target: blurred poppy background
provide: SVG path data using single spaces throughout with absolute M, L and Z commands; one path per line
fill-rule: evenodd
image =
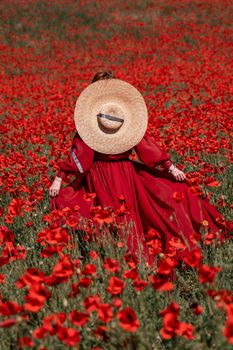
M 89 0 L 0 0 L 0 81 L 1 148 L 0 163 L 1 169 L 0 192 L 0 327 L 1 349 L 21 348 L 46 349 L 122 349 L 231 349 L 233 342 L 233 248 L 232 239 L 220 245 L 221 239 L 210 232 L 207 221 L 202 223 L 203 231 L 193 236 L 199 244 L 194 254 L 178 265 L 175 254 L 184 248 L 178 240 L 171 241 L 171 255 L 162 254 L 159 234 L 150 230 L 146 240 L 159 265 L 152 272 L 141 259 L 125 255 L 125 242 L 116 238 L 117 226 L 110 210 L 96 214 L 98 226 L 82 218 L 77 222 L 68 208 L 50 213 L 48 189 L 59 166 L 69 150 L 75 130 L 73 115 L 75 103 L 80 93 L 91 81 L 96 72 L 108 69 L 118 78 L 133 84 L 144 96 L 149 111 L 149 129 L 177 166 L 185 172 L 195 194 L 210 199 L 222 215 L 219 220 L 224 225 L 224 219 L 233 220 L 232 179 L 232 143 L 233 129 L 232 96 L 232 23 L 233 3 L 229 0 L 132 0 L 126 1 L 100 0 L 96 2 Z M 182 194 L 175 192 L 172 199 L 182 203 Z M 124 215 L 127 204 L 118 214 Z M 88 200 L 92 200 L 95 194 L 91 194 Z

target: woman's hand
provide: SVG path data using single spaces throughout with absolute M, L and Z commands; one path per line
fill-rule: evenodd
M 62 179 L 60 177 L 56 176 L 52 184 L 49 189 L 49 194 L 52 198 L 53 197 L 57 196 L 60 190 L 61 185 L 62 181 Z
M 177 181 L 182 181 L 186 179 L 186 177 L 184 173 L 185 172 L 183 172 L 177 168 L 172 164 L 169 168 L 168 170 Z

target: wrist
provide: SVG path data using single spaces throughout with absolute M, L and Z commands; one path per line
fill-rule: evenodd
M 171 173 L 172 173 L 173 170 L 177 168 L 176 167 L 173 163 L 168 169 L 168 172 Z
M 62 182 L 62 178 L 57 176 L 55 178 L 56 181 L 61 182 Z
M 63 179 L 62 180 L 62 181 L 66 181 L 67 177 L 65 172 L 60 169 L 59 170 L 56 175 L 56 177 Z

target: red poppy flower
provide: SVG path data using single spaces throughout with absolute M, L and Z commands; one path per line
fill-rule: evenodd
M 100 295 L 97 294 L 96 296 L 89 296 L 84 299 L 83 304 L 87 311 L 94 311 L 98 309 L 98 305 L 102 302 L 101 301 Z
M 153 240 L 152 240 L 148 242 L 146 242 L 147 245 L 149 249 L 149 254 L 154 255 L 158 255 L 163 251 L 163 247 L 162 243 L 159 239 L 155 239 Z
M 80 342 L 80 334 L 76 329 L 72 328 L 60 327 L 57 334 L 59 340 L 60 340 L 66 344 L 66 345 L 71 346 L 75 346 L 79 344 Z
M 22 214 L 22 210 L 21 210 L 24 203 L 24 201 L 22 199 L 18 198 L 13 198 L 8 208 L 8 211 L 9 215 L 14 216 L 20 215 Z
M 200 249 L 197 247 L 190 251 L 186 251 L 186 255 L 181 259 L 189 266 L 195 268 L 199 266 L 203 257 L 203 256 Z
M 82 271 L 83 274 L 88 275 L 93 275 L 96 271 L 96 265 L 92 264 L 86 264 L 83 270 Z
M 128 278 L 134 280 L 138 278 L 138 271 L 136 267 L 135 269 L 133 269 L 125 271 L 124 272 L 122 276 L 124 278 Z
M 115 295 L 119 295 L 124 290 L 125 286 L 125 282 L 114 276 L 112 276 L 109 280 L 109 282 L 107 290 L 110 294 Z
M 80 293 L 79 285 L 80 287 L 79 283 L 72 283 L 71 286 L 71 290 L 68 295 L 68 297 L 74 297 L 78 294 Z
M 28 221 L 26 224 L 27 227 L 32 227 L 34 225 L 33 221 Z
M 23 246 L 19 245 L 15 248 L 14 255 L 17 260 L 23 260 L 25 259 L 27 254 L 26 252 L 26 248 Z
M 61 257 L 58 262 L 55 266 L 52 273 L 48 278 L 47 276 L 46 283 L 49 285 L 55 285 L 57 284 L 66 282 L 73 274 L 74 273 L 74 269 L 73 264 L 69 255 L 65 255 Z
M 161 240 L 161 236 L 159 232 L 152 228 L 150 228 L 145 234 L 145 238 L 147 242 L 151 240 L 157 239 Z
M 111 304 L 115 307 L 118 308 L 120 308 L 122 305 L 122 300 L 121 299 L 116 297 L 116 298 L 113 299 Z
M 196 303 L 194 303 L 190 306 L 192 311 L 195 315 L 199 315 L 202 314 L 204 310 L 202 306 Z
M 48 244 L 54 245 L 59 244 L 63 244 L 67 245 L 67 244 L 71 239 L 70 235 L 68 234 L 67 230 L 61 227 L 57 227 L 53 228 L 51 227 L 49 227 L 45 229 L 37 234 L 37 242 L 44 246 Z
M 43 285 L 39 284 L 33 284 L 35 285 L 31 286 L 27 295 L 25 298 L 26 302 L 24 305 L 24 309 L 30 312 L 38 312 L 44 305 L 44 304 L 49 297 L 50 299 L 51 294 Z
M 157 255 L 162 252 L 162 242 L 161 235 L 155 230 L 151 228 L 151 229 L 148 230 L 145 235 L 145 242 L 149 249 L 149 254 L 156 255 Z
M 48 258 L 52 256 L 56 253 L 60 254 L 65 248 L 64 246 L 49 246 L 47 247 L 40 252 L 40 256 L 43 258 Z
M 124 242 L 120 241 L 117 242 L 117 247 L 119 248 L 123 248 L 125 246 Z
M 210 297 L 214 299 L 217 303 L 218 307 L 220 308 L 224 305 L 225 307 L 225 304 L 233 304 L 233 292 L 229 290 L 215 290 L 209 289 L 207 292 Z
M 175 302 L 171 302 L 167 307 L 160 312 L 160 315 L 163 316 L 164 316 L 169 313 L 172 313 L 176 315 L 179 315 L 180 311 L 180 309 L 179 305 Z
M 5 281 L 5 277 L 7 277 L 3 274 L 0 274 L 0 283 L 4 283 Z
M 233 303 L 229 304 L 226 304 L 225 308 L 226 308 L 227 319 L 226 322 L 223 332 L 224 335 L 227 339 L 229 343 L 233 345 Z
M 119 265 L 118 261 L 110 258 L 105 258 L 102 267 L 107 270 L 111 272 L 117 273 L 119 269 Z
M 174 289 L 174 285 L 165 277 L 166 278 L 162 278 L 154 275 L 151 275 L 149 278 L 150 283 L 151 281 L 152 286 L 155 290 L 162 291 L 170 291 Z
M 167 276 L 170 275 L 175 267 L 178 266 L 178 261 L 176 259 L 168 257 L 164 257 L 163 259 L 159 261 L 158 266 L 157 272 L 158 274 Z
M 8 227 L 4 226 L 0 226 L 0 245 L 2 245 L 2 243 L 10 242 L 14 243 L 14 234 L 10 231 Z
M 130 253 L 126 253 L 124 257 L 127 264 L 131 269 L 136 268 L 136 267 L 139 262 L 139 261 L 138 257 L 134 254 Z
M 96 215 L 95 214 L 94 221 L 95 219 L 98 223 L 102 224 L 106 223 L 104 224 L 109 224 L 113 222 L 113 218 L 110 211 L 106 209 L 100 212 Z
M 46 277 L 44 273 L 36 268 L 30 268 L 26 270 L 26 271 L 15 284 L 17 288 L 22 288 L 26 286 L 30 286 L 36 284 L 34 283 L 39 283 L 44 281 Z
M 84 277 L 82 278 L 81 278 L 78 284 L 78 286 L 80 286 L 84 288 L 88 288 L 91 284 L 92 283 L 92 279 L 90 278 Z
M 113 318 L 113 313 L 110 305 L 108 304 L 99 304 L 98 307 L 98 314 L 99 320 L 100 320 L 106 323 L 110 322 Z
M 0 322 L 0 328 L 7 328 L 12 326 L 16 324 L 17 322 L 18 321 L 14 318 L 10 318 L 6 320 Z
M 97 260 L 99 258 L 99 254 L 95 251 L 91 251 L 90 250 L 89 255 L 92 260 Z
M 100 325 L 96 327 L 97 328 L 93 330 L 93 334 L 97 337 L 100 338 L 104 337 L 103 338 L 106 336 L 106 331 L 107 327 L 104 325 Z
M 137 280 L 134 280 L 133 284 L 135 288 L 136 291 L 140 291 L 144 289 L 148 284 L 149 283 L 143 280 L 135 279 Z
M 117 314 L 117 318 L 119 322 L 120 327 L 126 331 L 128 332 L 132 332 L 133 333 L 137 331 L 140 325 L 135 313 L 130 307 L 126 307 Z
M 13 224 L 14 223 L 13 216 L 9 215 L 5 215 L 4 222 L 8 224 Z
M 182 242 L 180 238 L 176 237 L 172 237 L 169 241 L 169 246 L 170 250 L 175 250 L 175 251 L 179 250 L 183 250 L 187 249 L 186 245 Z
M 35 344 L 33 340 L 29 337 L 28 336 L 24 336 L 18 339 L 18 344 L 20 348 L 25 348 L 25 346 L 28 347 L 33 347 Z
M 33 337 L 37 339 L 43 339 L 46 335 L 47 332 L 46 332 L 45 328 L 41 327 L 37 327 L 39 328 L 35 328 L 33 332 Z
M 214 178 L 215 177 L 210 176 L 206 178 L 204 182 L 206 186 L 213 187 L 219 187 L 221 183 Z
M 9 301 L 3 302 L 4 301 L 0 301 L 0 313 L 2 316 L 6 316 L 15 315 L 19 313 L 23 310 L 22 306 L 18 305 L 18 303 Z
M 171 302 L 169 306 L 160 312 L 160 314 L 163 318 L 163 327 L 160 331 L 161 336 L 165 339 L 169 339 L 173 338 L 177 336 L 182 336 L 188 339 L 194 339 L 193 330 L 194 332 L 194 326 L 190 324 L 181 322 L 178 320 L 179 312 L 180 314 L 180 309 L 178 304 L 174 302 Z
M 124 216 L 126 214 L 130 213 L 131 208 L 132 210 L 132 205 L 124 203 L 122 203 L 119 208 L 118 208 L 114 211 L 115 215 L 120 216 Z
M 46 333 L 49 333 L 51 336 L 56 334 L 57 333 L 59 328 L 63 326 L 61 325 L 65 322 L 66 318 L 66 314 L 64 313 L 55 313 L 44 317 L 42 325 L 42 327 L 37 329 L 36 334 L 34 334 L 34 337 L 39 338 L 43 338 Z
M 205 244 L 208 245 L 212 245 L 217 238 L 217 233 L 207 233 L 206 235 L 205 233 L 204 240 Z
M 222 268 L 212 266 L 212 267 L 205 265 L 201 265 L 198 270 L 199 279 L 200 283 L 206 283 L 213 284 L 215 278 L 217 273 L 222 270 L 220 269 Z
M 195 328 L 192 324 L 181 322 L 179 322 L 179 326 L 177 330 L 176 329 L 176 334 L 179 336 L 183 336 L 185 338 L 189 340 L 191 340 L 195 339 L 193 332 L 194 332 Z
M 83 312 L 79 312 L 75 310 L 74 310 L 69 314 L 69 318 L 74 325 L 77 326 L 81 327 L 87 323 L 89 316 L 88 314 Z

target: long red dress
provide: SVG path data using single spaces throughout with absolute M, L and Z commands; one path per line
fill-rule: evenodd
M 176 182 L 166 169 L 172 164 L 169 155 L 162 150 L 147 131 L 140 143 L 133 148 L 143 164 L 128 159 L 133 150 L 115 155 L 102 154 L 93 150 L 83 142 L 77 132 L 74 137 L 72 147 L 67 158 L 62 164 L 57 175 L 66 181 L 68 175 L 72 174 L 76 175 L 76 179 L 69 185 L 60 189 L 59 195 L 51 199 L 51 209 L 60 209 L 66 207 L 74 208 L 76 205 L 80 206 L 80 214 L 91 219 L 90 207 L 93 203 L 86 201 L 83 196 L 87 193 L 97 193 L 93 204 L 116 209 L 120 207 L 119 197 L 123 195 L 126 202 L 131 208 L 126 216 L 127 220 L 131 218 L 134 223 L 133 233 L 127 240 L 129 252 L 136 253 L 141 242 L 145 251 L 144 235 L 151 227 L 161 234 L 163 242 L 163 249 L 167 252 L 169 240 L 173 237 L 180 237 L 188 246 L 193 246 L 192 235 L 200 230 L 203 220 L 207 220 L 210 228 L 215 234 L 221 226 L 215 219 L 221 217 L 216 208 L 207 201 L 192 193 L 187 182 Z M 165 170 L 154 169 L 161 164 Z

